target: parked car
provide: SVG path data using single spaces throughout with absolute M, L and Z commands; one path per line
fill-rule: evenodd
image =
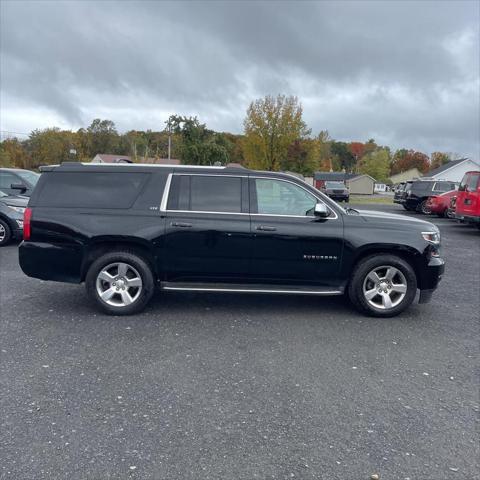
M 456 201 L 456 218 L 464 222 L 473 224 L 480 228 L 480 171 L 469 171 L 464 176 L 460 185 Z
M 1 190 L 8 195 L 21 195 L 29 197 L 31 194 L 40 176 L 39 174 L 28 170 L 7 168 L 0 168 L 0 190 Z
M 68 163 L 61 166 L 46 166 L 25 212 L 24 223 L 24 239 L 19 248 L 20 265 L 25 274 L 41 279 L 76 283 L 85 282 L 88 294 L 95 304 L 108 314 L 123 315 L 139 312 L 147 305 L 158 285 L 164 292 L 169 290 L 325 295 L 347 295 L 359 310 L 373 316 L 387 317 L 399 314 L 413 302 L 419 288 L 421 303 L 428 302 L 444 271 L 444 262 L 441 257 L 439 228 L 429 222 L 400 215 L 345 209 L 313 187 L 288 174 L 254 171 L 243 168 L 112 164 L 104 165 Z
M 458 190 L 452 190 L 439 195 L 433 195 L 429 197 L 426 204 L 424 209 L 424 213 L 434 214 L 442 217 L 446 217 L 448 210 L 450 206 L 452 197 L 454 197 L 458 194 Z
M 447 181 L 425 180 L 420 179 L 418 180 L 410 181 L 406 182 L 403 190 L 394 196 L 394 203 L 401 204 L 407 211 L 416 211 L 428 214 L 427 203 L 429 197 L 433 195 L 444 193 L 458 188 L 456 182 Z
M 325 194 L 332 199 L 339 201 L 349 202 L 349 190 L 343 182 L 339 181 L 325 181 L 323 186 L 319 189 Z
M 26 197 L 8 195 L 4 192 L 0 190 L 0 247 L 7 245 L 11 240 L 22 238 L 23 228 L 23 217 L 25 209 L 28 203 L 28 198 Z

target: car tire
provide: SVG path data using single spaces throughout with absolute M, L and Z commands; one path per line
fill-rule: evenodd
M 427 205 L 427 201 L 426 199 L 422 201 L 417 205 L 416 210 L 418 212 L 426 215 L 430 215 L 431 211 L 428 209 Z
M 417 281 L 415 273 L 411 265 L 403 259 L 395 255 L 389 254 L 381 254 L 367 257 L 361 260 L 356 266 L 352 274 L 348 289 L 348 295 L 352 303 L 359 311 L 373 317 L 392 317 L 399 314 L 409 307 L 415 298 L 417 287 Z
M 152 270 L 147 261 L 136 253 L 128 251 L 117 251 L 103 255 L 92 263 L 87 273 L 85 281 L 88 296 L 92 299 L 101 310 L 110 315 L 131 315 L 141 312 L 149 302 L 155 290 L 155 280 Z
M 12 234 L 11 229 L 8 223 L 0 218 L 0 247 L 6 246 L 9 243 L 11 239 Z

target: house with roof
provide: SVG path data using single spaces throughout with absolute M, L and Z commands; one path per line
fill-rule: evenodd
M 98 154 L 92 159 L 91 163 L 110 163 L 108 164 L 117 163 L 134 163 L 133 159 L 129 156 L 125 155 L 105 154 Z M 155 164 L 170 165 L 180 165 L 180 160 L 176 159 L 154 158 L 142 158 L 141 163 Z
M 361 174 L 357 174 L 338 172 L 315 172 L 314 177 L 314 186 L 317 188 L 322 188 L 326 181 L 340 181 L 345 183 L 351 194 L 364 194 L 373 195 L 376 181 L 371 175 Z
M 404 171 L 390 176 L 390 180 L 393 185 L 417 179 L 422 176 L 421 172 L 418 170 L 419 169 L 415 167 Z
M 446 180 L 456 182 L 461 182 L 462 179 L 466 172 L 480 169 L 480 161 L 473 160 L 468 158 L 464 158 L 457 160 L 453 160 L 426 173 L 424 176 L 436 180 Z

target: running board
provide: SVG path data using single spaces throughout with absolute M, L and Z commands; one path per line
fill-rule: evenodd
M 333 295 L 341 295 L 344 293 L 341 287 L 337 288 L 304 286 L 295 286 L 256 284 L 239 284 L 217 283 L 192 283 L 170 282 L 161 282 L 160 287 L 162 290 L 177 291 L 194 291 L 217 292 L 259 293 L 268 294 L 287 294 L 310 295 L 328 296 Z

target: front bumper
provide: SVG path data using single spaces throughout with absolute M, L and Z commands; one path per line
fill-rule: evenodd
M 428 303 L 430 300 L 434 291 L 437 287 L 445 271 L 445 261 L 440 257 L 432 257 L 429 261 L 425 268 L 420 271 L 419 280 L 420 296 L 419 303 Z
M 461 221 L 464 222 L 474 224 L 480 224 L 480 218 L 479 216 L 475 216 L 467 215 L 456 214 L 456 219 Z

